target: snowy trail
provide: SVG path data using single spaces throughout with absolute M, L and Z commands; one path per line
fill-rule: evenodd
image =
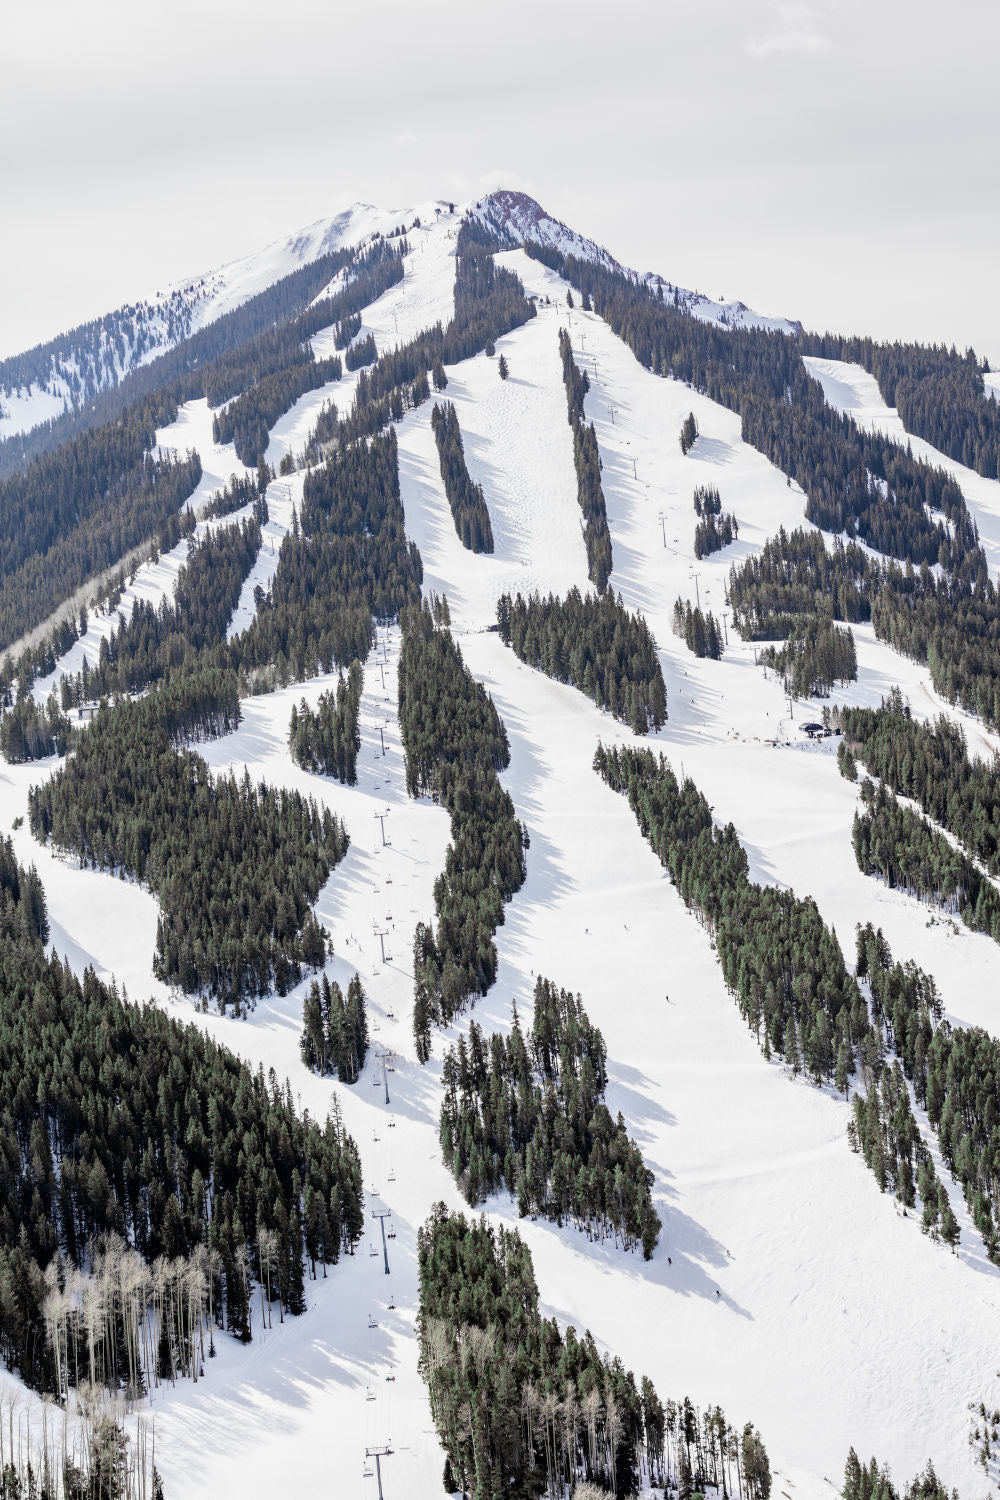
M 58 686 L 60 676 L 79 673 L 85 660 L 90 667 L 98 662 L 101 643 L 119 627 L 119 614 L 127 620 L 137 599 L 158 606 L 162 598 L 173 599 L 178 573 L 188 558 L 189 540 L 184 537 L 173 549 L 161 555 L 155 563 L 145 562 L 138 568 L 135 579 L 125 587 L 118 607 L 109 613 L 89 613 L 88 629 L 58 661 L 53 672 L 36 680 L 32 692 L 38 702 L 44 702 Z M 202 459 L 202 479 L 180 510 L 198 513 L 209 499 L 225 487 L 233 475 L 245 479 L 251 472 L 237 457 L 232 444 L 218 445 L 212 438 L 212 411 L 203 398 L 182 404 L 175 422 L 156 432 L 157 448 L 183 455 L 193 447 Z M 248 517 L 249 506 L 228 516 L 198 523 L 193 536 L 200 539 L 206 532 Z
M 835 409 L 852 417 L 861 428 L 882 434 L 901 446 L 910 448 L 914 457 L 946 472 L 956 480 L 977 523 L 992 575 L 1000 576 L 1000 481 L 986 478 L 948 456 L 923 439 L 908 432 L 895 409 L 887 406 L 874 376 L 858 364 L 804 355 L 803 362 L 809 372 L 821 385 L 827 401 Z
M 937 977 L 951 1019 L 1000 1032 L 1000 1003 L 996 1000 L 1000 949 L 991 939 L 961 929 L 958 937 L 929 907 L 860 873 L 850 843 L 858 792 L 837 772 L 834 742 L 810 743 L 795 726 L 821 714 L 822 700 L 797 703 L 792 721 L 780 679 L 755 665 L 755 648 L 729 629 L 729 644 L 721 663 L 696 659 L 672 632 L 670 616 L 675 598 L 699 599 L 723 618 L 728 571 L 779 529 L 805 526 L 803 492 L 741 439 L 739 417 L 679 383 L 655 376 L 641 366 L 599 317 L 573 310 L 574 355 L 592 379 L 585 406 L 598 437 L 615 562 L 609 585 L 646 618 L 656 638 L 668 691 L 670 720 L 659 737 L 674 766 L 691 773 L 715 810 L 716 822 L 732 821 L 748 851 L 754 879 L 790 886 L 800 896 L 813 895 L 852 962 L 855 923 L 870 921 L 882 926 L 897 957 L 911 957 Z M 919 717 L 934 718 L 942 711 L 964 727 L 972 753 L 992 755 L 1000 740 L 934 693 L 927 670 L 876 640 L 871 626 L 854 626 L 859 662 L 859 681 L 837 688 L 832 701 L 877 706 L 897 683 Z M 719 488 L 724 510 L 734 511 L 741 529 L 737 542 L 698 562 L 693 556 L 693 487 L 713 482 Z M 552 297 L 557 322 L 566 317 L 564 282 L 519 251 L 509 257 L 531 290 Z M 701 435 L 686 457 L 679 448 L 679 425 L 693 409 Z

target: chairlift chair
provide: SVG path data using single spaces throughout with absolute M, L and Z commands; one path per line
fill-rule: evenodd
M 378 1253 L 376 1246 L 372 1243 L 370 1246 L 369 1253 L 370 1257 L 377 1257 Z
M 368 1325 L 369 1329 L 374 1329 L 379 1327 L 378 1323 L 371 1314 L 369 1314 L 368 1321 Z

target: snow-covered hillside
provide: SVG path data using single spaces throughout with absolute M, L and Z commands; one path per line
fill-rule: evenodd
M 361 246 L 377 234 L 388 234 L 399 227 L 432 226 L 442 215 L 469 214 L 513 247 L 532 240 L 616 270 L 624 269 L 611 254 L 552 217 L 526 193 L 500 189 L 473 204 L 457 205 L 441 199 L 401 208 L 382 209 L 358 202 L 278 239 L 254 253 L 201 274 L 184 277 L 165 288 L 0 364 L 0 440 L 25 432 L 119 384 L 129 371 L 156 358 L 295 270 L 345 246 Z M 645 276 L 684 311 L 701 320 L 731 327 L 763 327 L 789 333 L 800 330 L 798 322 L 756 314 L 739 301 L 723 303 L 674 285 L 657 272 Z
M 597 315 L 567 306 L 566 282 L 519 248 L 527 238 L 617 268 L 617 261 L 516 193 L 493 193 L 472 211 L 512 245 L 497 258 L 521 277 L 538 315 L 497 342 L 510 378 L 485 353 L 448 367 L 446 396 L 459 414 L 468 467 L 489 508 L 496 551 L 474 556 L 461 545 L 444 491 L 427 401 L 396 424 L 407 534 L 422 554 L 424 592 L 448 595 L 455 636 L 474 675 L 490 692 L 511 738 L 511 765 L 501 778 L 530 834 L 526 879 L 497 934 L 499 976 L 473 1014 L 487 1032 L 508 1028 L 513 1000 L 524 1011 L 539 973 L 577 991 L 608 1044 L 611 1114 L 621 1111 L 654 1174 L 662 1241 L 651 1263 L 547 1221 L 518 1221 L 515 1203 L 494 1196 L 484 1207 L 492 1223 L 516 1224 L 532 1251 L 544 1314 L 577 1327 L 670 1397 L 722 1404 L 733 1421 L 761 1427 L 783 1500 L 827 1500 L 838 1491 L 848 1448 L 886 1460 L 905 1482 L 933 1455 L 940 1479 L 970 1500 L 998 1493 L 970 1446 L 969 1402 L 999 1404 L 1000 1282 L 955 1185 L 937 1160 L 963 1234 L 956 1254 L 924 1235 L 849 1148 L 847 1102 L 764 1058 L 726 989 L 710 937 L 681 901 L 628 811 L 591 769 L 596 744 L 635 738 L 580 693 L 524 666 L 491 629 L 502 592 L 587 590 L 587 565 L 557 336 L 563 326 L 590 381 L 585 414 L 597 434 L 614 556 L 610 588 L 650 623 L 668 690 L 670 720 L 652 744 L 705 791 L 718 823 L 734 822 L 756 880 L 812 897 L 851 961 L 855 923 L 879 923 L 896 953 L 934 973 L 950 1020 L 999 1033 L 1000 948 L 859 873 L 850 842 L 859 789 L 840 776 L 829 744 L 806 742 L 798 725 L 822 712 L 819 702 L 790 704 L 780 681 L 730 627 L 723 661 L 696 659 L 670 628 L 675 599 L 698 600 L 725 620 L 728 572 L 780 530 L 805 525 L 803 492 L 742 439 L 739 415 L 643 368 Z M 326 971 L 344 985 L 357 970 L 370 997 L 374 1041 L 392 1051 L 393 1072 L 381 1072 L 374 1054 L 354 1088 L 308 1072 L 299 1057 L 304 985 L 260 1001 L 249 1020 L 202 1010 L 152 975 L 158 904 L 149 891 L 38 847 L 23 824 L 12 834 L 20 861 L 37 864 L 49 899 L 53 950 L 200 1026 L 256 1067 L 289 1079 L 297 1104 L 322 1120 L 335 1100 L 362 1156 L 368 1205 L 390 1209 L 395 1232 L 387 1278 L 374 1222 L 360 1249 L 307 1288 L 308 1311 L 241 1347 L 225 1337 L 199 1385 L 158 1388 L 151 1401 L 167 1497 L 378 1494 L 365 1447 L 392 1445 L 383 1476 L 386 1496 L 439 1497 L 443 1457 L 417 1366 L 417 1231 L 435 1202 L 465 1206 L 438 1145 L 442 1053 L 470 1018 L 435 1036 L 432 1062 L 419 1066 L 411 1030 L 413 927 L 429 917 L 450 834 L 443 808 L 407 796 L 397 712 L 398 629 L 381 627 L 365 668 L 358 784 L 352 788 L 298 768 L 287 747 L 291 708 L 333 686 L 335 674 L 245 700 L 238 730 L 198 747 L 211 767 L 313 796 L 345 821 L 352 845 L 316 903 L 335 946 Z M 199 327 L 297 264 L 405 221 L 411 246 L 403 279 L 362 314 L 381 354 L 451 314 L 458 216 L 443 202 L 402 214 L 357 207 L 179 290 Z M 874 706 L 898 683 L 920 719 L 947 712 L 964 724 L 975 753 L 990 755 L 998 738 L 940 701 L 927 673 L 857 626 L 859 677 L 836 698 Z M 300 469 L 270 483 L 264 547 L 239 599 L 229 634 L 248 625 L 301 503 L 306 474 Z M 213 444 L 206 402 L 188 402 L 158 442 L 201 452 L 205 477 L 191 502 L 197 508 L 242 467 L 231 448 Z M 853 366 L 808 360 L 832 404 L 906 443 L 870 377 Z M 300 453 L 325 401 L 349 410 L 357 373 L 303 396 L 271 429 L 269 463 Z M 701 561 L 694 556 L 694 487 L 712 484 L 740 524 L 738 541 Z M 1000 486 L 952 465 L 1000 571 Z M 24 817 L 28 791 L 56 769 L 56 759 L 0 772 L 0 826 Z M 169 596 L 187 544 L 139 570 L 121 605 Z M 41 701 L 65 672 L 95 658 L 115 619 L 93 616 L 87 634 L 34 690 Z M 795 326 L 683 292 L 677 301 L 697 318 L 791 329 Z M 0 1384 L 40 1421 L 40 1405 L 6 1374 Z M 686 455 L 677 436 L 691 411 L 700 436 Z M 313 336 L 317 356 L 332 353 L 332 329 Z

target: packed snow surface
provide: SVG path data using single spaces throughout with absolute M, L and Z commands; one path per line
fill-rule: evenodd
M 839 1488 L 847 1448 L 888 1461 L 902 1484 L 933 1456 L 940 1478 L 970 1500 L 993 1492 L 969 1445 L 969 1401 L 999 1404 L 1000 1281 L 946 1173 L 963 1240 L 956 1255 L 925 1238 L 848 1149 L 846 1102 L 765 1061 L 725 989 L 708 934 L 683 906 L 627 809 L 590 768 L 597 740 L 630 742 L 633 736 L 577 692 L 523 666 L 489 629 L 500 593 L 588 586 L 557 337 L 564 325 L 592 382 L 585 407 L 599 439 L 615 564 L 610 585 L 651 623 L 668 687 L 670 720 L 653 745 L 703 789 L 719 822 L 733 820 L 757 878 L 813 896 L 851 959 L 856 921 L 881 924 L 897 958 L 913 958 L 936 976 L 952 1021 L 997 1029 L 998 948 L 859 873 L 849 841 L 858 788 L 840 778 L 830 745 L 806 743 L 799 729 L 821 706 L 794 704 L 732 629 L 722 662 L 696 661 L 669 629 L 675 598 L 698 600 L 724 619 L 727 572 L 781 527 L 804 525 L 802 492 L 741 439 L 739 417 L 677 383 L 650 375 L 597 316 L 567 309 L 564 282 L 518 249 L 503 255 L 538 300 L 538 316 L 497 344 L 511 368 L 506 383 L 485 355 L 448 369 L 447 398 L 457 405 L 470 473 L 485 488 L 497 550 L 477 557 L 460 546 L 445 497 L 426 403 L 399 423 L 400 476 L 408 530 L 424 558 L 425 590 L 448 593 L 455 634 L 472 670 L 491 692 L 511 739 L 511 766 L 502 778 L 531 834 L 527 879 L 498 932 L 499 980 L 473 1013 L 487 1031 L 508 1026 L 512 1000 L 528 1015 L 536 975 L 577 990 L 609 1047 L 609 1108 L 621 1111 L 652 1169 L 664 1233 L 650 1264 L 543 1221 L 518 1224 L 533 1253 L 543 1312 L 585 1330 L 668 1397 L 722 1404 L 731 1422 L 758 1424 L 776 1470 L 775 1494 L 812 1500 Z M 290 1079 L 297 1102 L 322 1118 L 335 1097 L 363 1158 L 368 1207 L 390 1207 L 395 1230 L 388 1278 L 374 1236 L 308 1289 L 309 1310 L 240 1348 L 224 1337 L 203 1383 L 154 1393 L 158 1460 L 170 1496 L 321 1494 L 336 1464 L 336 1494 L 375 1500 L 375 1476 L 364 1474 L 365 1445 L 392 1443 L 382 1476 L 386 1496 L 438 1497 L 443 1459 L 416 1364 L 416 1232 L 435 1200 L 464 1208 L 436 1141 L 442 1050 L 469 1020 L 436 1038 L 429 1066 L 413 1057 L 411 945 L 415 922 L 429 919 L 450 830 L 442 809 L 407 797 L 396 713 L 397 631 L 382 631 L 365 669 L 358 785 L 351 789 L 296 768 L 286 746 L 291 706 L 331 686 L 324 677 L 249 701 L 236 732 L 199 749 L 211 765 L 310 793 L 345 819 L 352 845 L 316 905 L 336 944 L 328 972 L 343 984 L 357 969 L 369 994 L 374 1040 L 393 1049 L 388 1105 L 374 1056 L 353 1090 L 308 1074 L 298 1057 L 303 989 L 261 1001 L 248 1021 L 203 1012 L 151 976 L 158 904 L 149 892 L 38 848 L 24 825 L 13 835 L 20 859 L 37 863 L 49 897 L 54 948 L 203 1027 L 249 1061 Z M 450 300 L 455 268 L 444 219 L 415 242 L 405 281 L 364 314 L 381 350 Z M 897 682 L 921 717 L 944 711 L 924 671 L 858 628 L 859 680 L 836 698 L 874 704 Z M 264 548 L 234 616 L 233 630 L 251 617 L 254 582 L 266 587 L 301 493 L 302 473 L 272 483 Z M 741 527 L 734 545 L 700 562 L 693 557 L 694 487 L 712 482 Z M 212 452 L 209 415 L 191 402 L 161 443 L 199 446 L 215 488 L 228 477 L 229 450 Z M 881 424 L 891 419 L 847 366 L 817 371 L 831 400 Z M 28 788 L 51 773 L 53 762 L 0 770 L 0 822 L 23 816 Z M 304 441 L 305 408 L 272 437 L 273 456 Z M 162 559 L 135 587 L 170 589 L 172 561 Z M 493 1222 L 519 1223 L 513 1203 L 496 1197 L 485 1206 Z M 690 410 L 701 435 L 685 457 L 677 435 Z M 979 728 L 969 738 L 975 753 L 990 754 L 995 738 Z M 989 495 L 965 490 L 984 530 Z M 350 393 L 346 379 L 325 391 L 340 403 Z

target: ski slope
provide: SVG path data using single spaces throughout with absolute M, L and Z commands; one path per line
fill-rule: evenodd
M 805 355 L 803 362 L 810 373 L 822 386 L 827 402 L 837 410 L 850 416 L 863 428 L 878 433 L 911 450 L 913 457 L 945 471 L 958 483 L 979 529 L 980 536 L 994 580 L 1000 575 L 1000 480 L 989 479 L 951 458 L 923 439 L 907 432 L 896 410 L 886 404 L 876 380 L 861 365 Z
M 538 299 L 538 316 L 497 343 L 511 369 L 506 383 L 484 355 L 447 369 L 471 474 L 485 489 L 497 551 L 478 557 L 461 548 L 443 491 L 427 402 L 399 423 L 400 479 L 409 535 L 421 548 L 425 591 L 446 592 L 465 659 L 493 696 L 511 739 L 511 766 L 502 778 L 531 834 L 527 879 L 498 932 L 499 980 L 474 1013 L 486 1031 L 508 1027 L 513 999 L 526 1014 L 537 974 L 578 991 L 609 1047 L 609 1109 L 622 1112 L 652 1168 L 664 1233 L 650 1264 L 543 1221 L 518 1224 L 533 1253 L 543 1312 L 593 1336 L 667 1396 L 721 1404 L 734 1425 L 758 1424 L 776 1471 L 775 1495 L 808 1500 L 838 1491 L 848 1446 L 888 1461 L 902 1483 L 933 1457 L 941 1480 L 972 1500 L 995 1492 L 969 1446 L 969 1401 L 999 1404 L 1000 1273 L 988 1264 L 956 1188 L 944 1175 L 963 1234 L 957 1255 L 929 1241 L 878 1186 L 846 1143 L 847 1104 L 765 1061 L 725 989 L 709 938 L 679 899 L 620 799 L 590 769 L 597 739 L 631 742 L 631 734 L 578 693 L 523 666 L 489 629 L 501 592 L 586 588 L 586 563 L 557 338 L 564 325 L 592 382 L 585 409 L 598 434 L 614 555 L 611 585 L 653 628 L 668 690 L 670 721 L 653 743 L 704 790 L 719 822 L 733 820 L 757 878 L 813 896 L 852 960 L 854 923 L 875 920 L 901 960 L 912 956 L 937 977 L 950 1017 L 999 1031 L 1000 949 L 987 939 L 930 919 L 930 909 L 859 874 L 849 842 L 858 789 L 840 778 L 831 746 L 806 743 L 797 728 L 819 705 L 795 706 L 732 629 L 722 662 L 697 661 L 669 628 L 675 598 L 696 599 L 723 618 L 727 572 L 781 527 L 805 526 L 803 493 L 741 439 L 739 417 L 679 384 L 650 375 L 597 316 L 567 309 L 564 282 L 519 250 L 502 255 Z M 364 1446 L 392 1441 L 383 1477 L 386 1496 L 439 1497 L 442 1456 L 416 1365 L 416 1232 L 434 1201 L 464 1207 L 437 1147 L 441 1054 L 467 1022 L 438 1037 L 426 1069 L 415 1063 L 411 1029 L 413 925 L 429 920 L 450 831 L 442 809 L 407 798 L 396 714 L 397 631 L 383 631 L 365 670 L 358 785 L 351 789 L 297 768 L 286 747 L 291 706 L 332 686 L 326 677 L 248 701 L 236 732 L 198 748 L 211 765 L 313 795 L 346 821 L 352 846 L 321 892 L 316 911 L 335 939 L 328 972 L 344 984 L 357 969 L 368 992 L 374 1040 L 394 1053 L 388 1106 L 374 1052 L 354 1089 L 314 1077 L 298 1059 L 303 989 L 261 1001 L 247 1021 L 205 1012 L 152 978 L 157 902 L 146 890 L 39 849 L 24 825 L 13 835 L 20 860 L 37 864 L 48 894 L 54 949 L 204 1028 L 256 1066 L 290 1079 L 297 1104 L 322 1118 L 335 1099 L 362 1155 L 368 1204 L 392 1209 L 391 1276 L 367 1243 L 306 1290 L 310 1310 L 241 1348 L 222 1336 L 204 1382 L 154 1393 L 158 1460 L 169 1496 L 323 1494 L 336 1465 L 336 1494 L 375 1500 L 375 1477 L 364 1473 Z M 442 218 L 413 235 L 404 280 L 363 315 L 381 351 L 452 308 L 454 223 Z M 836 698 L 874 704 L 897 682 L 920 716 L 944 711 L 923 671 L 856 626 L 860 678 Z M 266 589 L 305 480 L 301 472 L 271 484 L 265 543 L 230 627 L 249 623 L 255 583 Z M 693 488 L 714 483 L 741 526 L 737 543 L 699 562 L 693 556 Z M 212 451 L 211 413 L 190 402 L 160 444 L 201 451 L 208 485 L 224 484 L 231 450 Z M 7 830 L 56 762 L 0 767 L 0 823 Z M 828 398 L 886 422 L 848 367 L 823 373 Z M 277 423 L 268 455 L 299 450 L 314 409 Z M 136 589 L 172 589 L 172 560 L 138 572 Z M 485 1207 L 494 1222 L 517 1223 L 514 1204 L 495 1197 Z M 692 410 L 701 436 L 685 457 L 677 435 Z M 961 483 L 985 533 L 986 501 Z M 989 754 L 995 738 L 976 730 L 969 744 Z M 347 406 L 348 378 L 328 390 Z

